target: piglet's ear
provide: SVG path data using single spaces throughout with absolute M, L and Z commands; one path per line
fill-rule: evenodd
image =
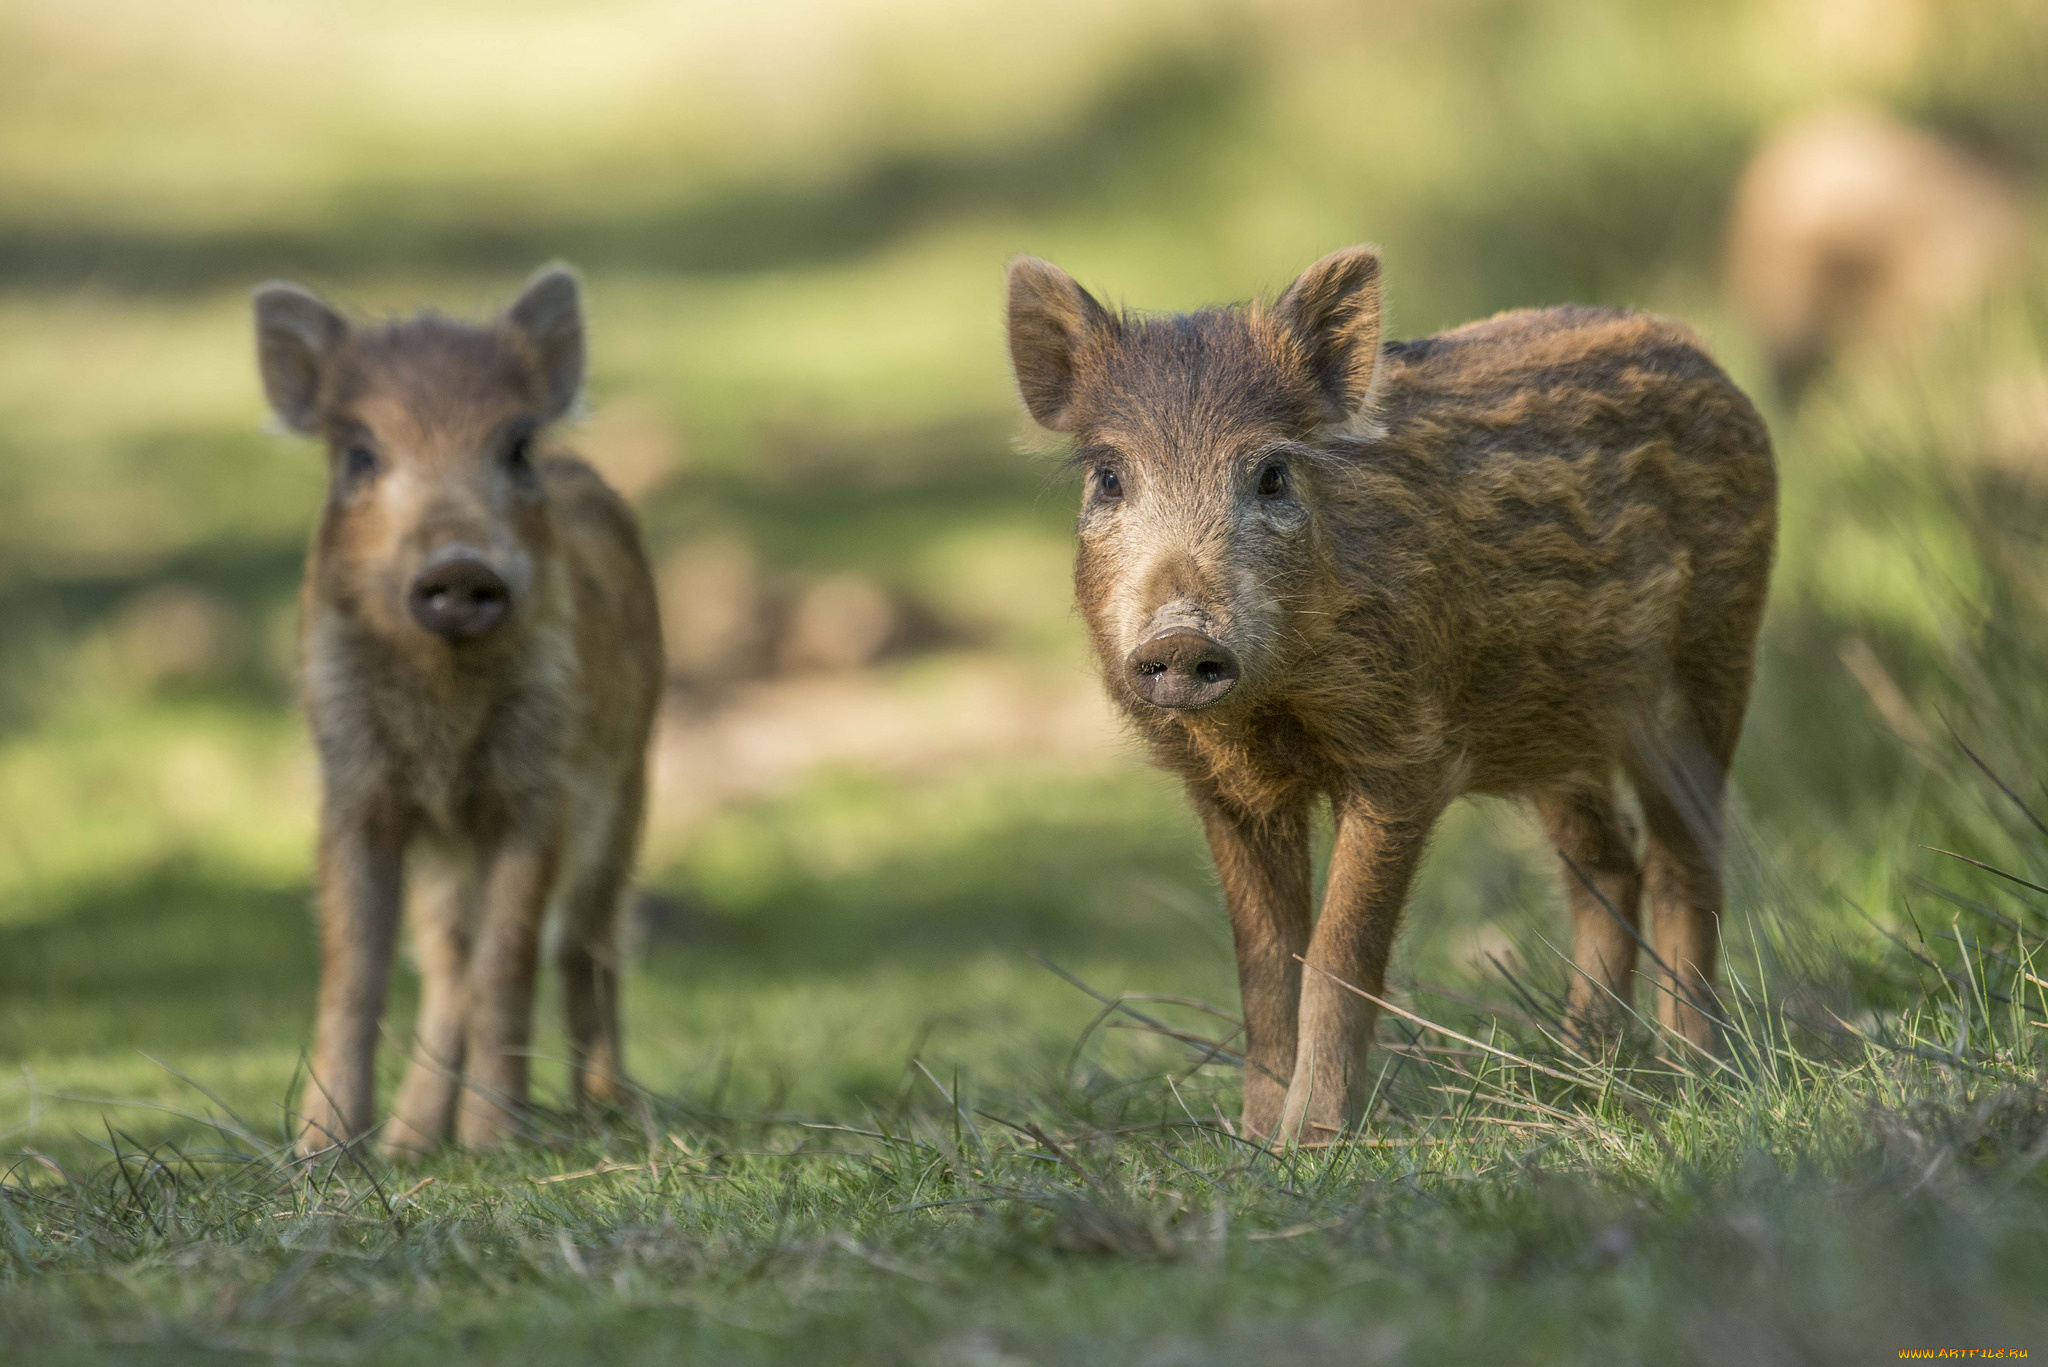
M 524 337 L 538 361 L 543 385 L 544 420 L 553 420 L 568 412 L 581 389 L 585 367 L 585 340 L 578 279 L 572 268 L 560 262 L 539 270 L 505 314 L 505 323 Z
M 1304 348 L 1332 419 L 1341 421 L 1355 415 L 1369 400 L 1379 360 L 1382 329 L 1380 252 L 1375 246 L 1356 246 L 1333 253 L 1314 263 L 1293 282 L 1275 305 L 1274 314 Z
M 1092 337 L 1114 333 L 1117 324 L 1108 311 L 1061 269 L 1041 259 L 1025 256 L 1014 259 L 1008 269 L 1007 332 L 1013 371 L 1022 399 L 1034 420 L 1053 431 L 1071 431 L 1076 419 L 1073 404 L 1078 353 Z
M 313 432 L 322 373 L 349 329 L 344 319 L 313 293 L 294 283 L 275 281 L 257 287 L 253 297 L 259 369 L 268 401 L 279 419 L 292 431 L 308 434 Z

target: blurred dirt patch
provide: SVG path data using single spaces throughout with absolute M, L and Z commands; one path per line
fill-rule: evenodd
M 2048 483 L 2048 369 L 2033 369 L 1994 377 L 1983 386 L 1982 411 L 1986 456 L 1992 464 L 2015 476 L 2037 484 Z
M 780 675 L 860 670 L 890 659 L 974 641 L 979 633 L 967 624 L 952 620 L 914 594 L 858 573 L 840 572 L 814 578 L 770 574 L 752 543 L 739 533 L 720 533 L 685 544 L 661 561 L 657 574 L 670 674 L 679 687 L 712 696 L 742 684 Z
M 1519 977 L 1528 976 L 1529 969 L 1520 947 L 1506 927 L 1495 921 L 1486 921 L 1470 928 L 1457 938 L 1451 950 L 1451 961 L 1461 973 L 1473 978 L 1488 981 L 1499 981 L 1503 969 Z
M 772 658 L 776 611 L 757 552 L 745 536 L 723 533 L 696 541 L 677 549 L 661 562 L 657 574 L 664 640 L 670 672 L 679 681 L 703 689 L 717 689 L 766 674 Z
M 787 788 L 819 769 L 848 766 L 894 775 L 928 774 L 952 766 L 1008 757 L 1111 762 L 1125 754 L 1122 734 L 1096 682 L 1081 670 L 1050 679 L 992 656 L 964 655 L 933 662 L 925 676 L 907 680 L 882 671 L 817 674 L 747 683 L 714 700 L 673 691 L 657 727 L 653 748 L 652 829 L 656 836 L 685 832 L 721 804 L 765 796 Z
M 230 672 L 239 662 L 246 633 L 237 613 L 225 600 L 200 588 L 178 583 L 163 583 L 140 590 L 117 611 L 107 631 L 117 665 L 129 679 L 145 691 L 169 684 L 218 678 Z
M 653 404 L 631 399 L 609 400 L 569 435 L 569 444 L 579 456 L 589 461 L 628 502 L 636 502 L 666 482 L 683 466 L 684 454 L 682 439 L 666 415 Z

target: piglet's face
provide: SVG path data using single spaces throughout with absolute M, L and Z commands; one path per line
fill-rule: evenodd
M 325 440 L 329 464 L 329 493 L 320 533 L 322 577 L 315 589 L 329 604 L 378 633 L 424 648 L 474 652 L 515 637 L 532 610 L 541 564 L 551 552 L 551 526 L 536 460 L 542 430 L 572 406 L 583 376 L 583 337 L 576 279 L 564 268 L 539 274 L 506 313 L 490 325 L 474 327 L 430 314 L 381 326 L 355 327 L 309 292 L 287 283 L 264 286 L 255 301 L 260 369 L 272 408 L 289 428 Z
M 1368 401 L 1379 347 L 1378 255 L 1360 247 L 1317 262 L 1272 307 L 1231 308 L 1160 317 L 1115 317 L 1054 266 L 1027 257 L 1010 268 L 1009 332 L 1013 365 L 1026 406 L 1043 426 L 1072 435 L 1085 486 L 1078 529 L 1077 594 L 1111 687 L 1129 705 L 1189 713 L 1232 708 L 1260 695 L 1313 624 L 1329 554 L 1319 515 L 1329 457 L 1317 441 L 1331 426 L 1352 421 Z

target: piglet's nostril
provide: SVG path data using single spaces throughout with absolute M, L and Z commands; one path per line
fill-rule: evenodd
M 511 593 L 503 578 L 478 558 L 463 556 L 432 564 L 415 579 L 409 595 L 411 613 L 423 628 L 453 643 L 484 636 L 502 624 L 508 614 Z

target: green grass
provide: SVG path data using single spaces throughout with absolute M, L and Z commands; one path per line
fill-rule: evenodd
M 1727 994 L 1729 1063 L 1662 1065 L 1639 1041 L 1592 1061 L 1557 1045 L 1554 1025 L 1504 1002 L 1475 1036 L 1397 1020 L 1383 1030 L 1383 1096 L 1370 1140 L 1321 1150 L 1281 1153 L 1235 1138 L 1221 1118 L 1235 1084 L 1147 1032 L 1055 1071 L 1032 1047 L 949 1068 L 940 1026 L 897 1071 L 868 1081 L 866 1102 L 806 1109 L 739 1102 L 731 1071 L 680 1095 L 648 1096 L 604 1124 L 542 1110 L 528 1143 L 501 1157 L 448 1157 L 401 1171 L 355 1155 L 304 1166 L 282 1158 L 278 1124 L 247 1119 L 188 1085 L 183 1140 L 135 1137 L 162 1127 L 150 1112 L 107 1110 L 90 1153 L 22 1159 L 0 1192 L 0 1248 L 10 1282 L 0 1321 L 13 1350 L 40 1360 L 210 1361 L 262 1356 L 442 1360 L 1081 1362 L 1612 1360 L 1641 1363 L 1864 1361 L 1916 1347 L 2031 1346 L 2048 1325 L 2036 1288 L 2048 1265 L 2048 1100 L 2040 1085 L 2044 986 L 2000 910 L 1971 911 L 1965 947 L 1923 941 L 1881 963 L 1904 1002 L 1844 1028 L 1814 982 L 1796 1003 L 1759 994 L 1761 945 Z M 1441 1019 L 1460 1009 L 1424 990 L 1414 1004 Z M 896 970 L 862 977 L 878 997 L 901 987 Z M 1176 1008 L 1123 1003 L 1142 1020 Z
M 2048 310 L 2036 281 L 1781 405 L 1718 286 L 1718 230 L 1734 171 L 1775 120 L 1829 98 L 1875 100 L 2036 177 L 2048 163 L 2047 28 L 2034 4 L 1528 3 L 1357 9 L 1294 3 L 818 6 L 342 4 L 318 24 L 237 4 L 27 0 L 0 21 L 0 731 L 0 1360 L 1135 1362 L 1889 1362 L 1907 1347 L 2047 1347 L 2048 1127 L 2040 982 L 2048 897 L 1929 846 L 2048 887 L 2048 689 L 2048 415 L 2010 401 L 2048 388 Z M 657 559 L 708 536 L 744 536 L 778 583 L 852 570 L 921 599 L 955 628 L 946 651 L 876 669 L 857 684 L 956 725 L 982 670 L 1072 692 L 1088 666 L 1066 586 L 1072 489 L 1019 442 L 996 313 L 1003 257 L 1034 250 L 1132 304 L 1181 307 L 1277 287 L 1320 252 L 1363 238 L 1386 243 L 1394 335 L 1561 298 L 1648 306 L 1692 320 L 1768 409 L 1783 471 L 1783 532 L 1755 702 L 1739 762 L 1724 1063 L 1660 1063 L 1645 1027 L 1614 1058 L 1579 1060 L 1554 1039 L 1564 920 L 1531 822 L 1507 804 L 1460 805 L 1437 838 L 1396 955 L 1395 1001 L 1514 1060 L 1401 1020 L 1382 1025 L 1386 1085 L 1363 1144 L 1283 1155 L 1235 1139 L 1236 1076 L 1073 987 L 1235 1006 L 1228 933 L 1197 831 L 1170 782 L 1109 741 L 815 768 L 686 822 L 657 806 L 644 873 L 657 901 L 628 977 L 629 1058 L 644 1094 L 619 1116 L 567 1115 L 553 998 L 544 999 L 532 1133 L 507 1152 L 394 1169 L 354 1156 L 297 1169 L 280 1158 L 318 968 L 309 889 L 315 769 L 290 702 L 292 599 L 320 479 L 313 451 L 262 431 L 245 293 L 263 275 L 295 275 L 366 311 L 492 308 L 540 260 L 567 255 L 585 269 L 593 322 L 588 453 L 631 482 Z M 183 672 L 154 665 L 133 614 L 162 589 L 203 595 L 220 619 L 213 656 Z M 1207 1039 L 1233 1027 L 1185 1004 L 1130 999 L 1132 1009 Z M 414 987 L 400 974 L 389 1032 L 404 1036 Z

